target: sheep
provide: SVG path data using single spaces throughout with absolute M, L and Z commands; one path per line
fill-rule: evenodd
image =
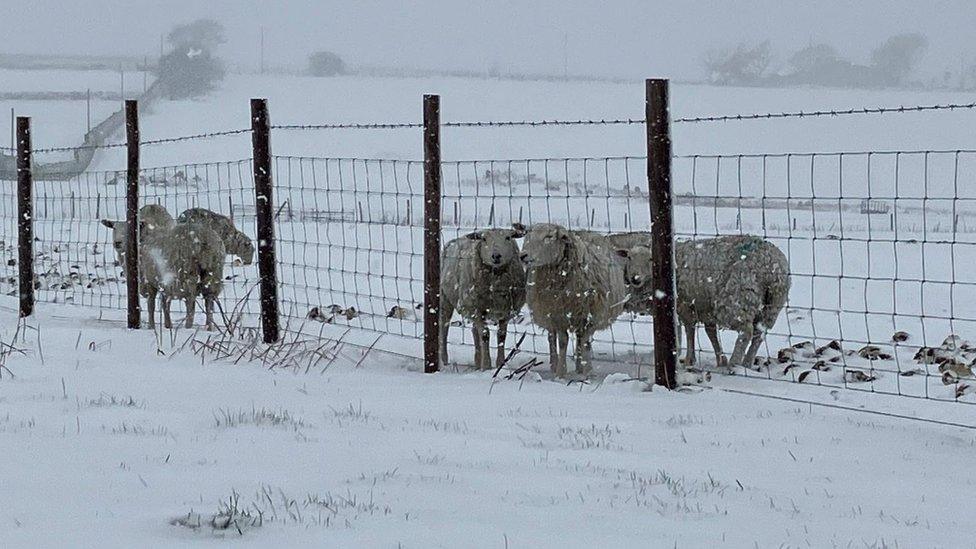
M 447 340 L 450 319 L 455 310 L 463 317 L 472 321 L 475 347 L 475 368 L 490 369 L 489 332 L 485 323 L 494 322 L 498 324 L 496 367 L 501 368 L 505 361 L 505 344 L 508 322 L 524 307 L 526 292 L 526 277 L 524 268 L 518 258 L 520 249 L 514 240 L 525 235 L 524 227 L 516 226 L 512 229 L 492 229 L 473 232 L 449 242 L 442 252 L 440 326 L 440 355 L 442 363 L 448 363 Z
M 687 339 L 686 365 L 694 365 L 695 324 L 702 323 L 716 353 L 716 363 L 720 366 L 752 365 L 766 331 L 773 326 L 788 297 L 790 282 L 788 259 L 776 246 L 756 236 L 748 235 L 734 235 L 701 240 L 678 242 L 675 246 L 676 272 L 676 307 L 679 320 L 684 325 Z M 625 259 L 624 277 L 636 295 L 647 296 L 649 290 L 640 290 L 651 276 L 651 250 L 646 246 L 640 244 L 630 249 L 618 249 L 616 253 Z M 719 327 L 735 330 L 738 335 L 730 361 L 726 361 L 717 333 Z
M 162 206 L 154 204 L 144 205 L 138 212 L 137 218 L 140 222 L 144 221 L 146 230 L 167 229 L 176 223 L 167 210 Z M 116 253 L 118 264 L 125 268 L 125 247 L 127 228 L 127 222 L 103 219 L 100 224 L 112 230 L 113 247 Z M 140 242 L 144 241 L 143 237 Z
M 155 329 L 155 309 L 157 295 L 162 294 L 164 326 L 168 328 L 172 326 L 170 316 L 170 302 L 174 297 L 187 300 L 187 327 L 191 327 L 196 295 L 203 292 L 206 305 L 208 330 L 213 327 L 212 308 L 213 300 L 221 289 L 224 257 L 226 250 L 219 236 L 207 227 L 197 224 L 176 223 L 164 207 L 157 205 L 145 205 L 139 211 L 139 293 L 147 299 L 148 326 Z M 125 268 L 126 222 L 102 219 L 100 223 L 113 230 L 113 244 L 120 264 Z
M 165 328 L 172 328 L 170 308 L 173 299 L 184 299 L 186 306 L 185 326 L 189 328 L 193 326 L 196 296 L 202 294 L 205 302 L 206 326 L 207 331 L 214 329 L 213 305 L 222 288 L 223 267 L 226 250 L 220 236 L 206 225 L 195 223 L 178 223 L 165 230 L 151 230 L 144 232 L 145 238 L 140 247 L 140 268 L 146 281 L 148 309 L 150 327 L 154 327 L 155 301 L 157 291 L 161 296 Z
M 161 231 L 167 231 L 175 225 L 173 218 L 163 206 L 151 204 L 141 207 L 137 215 L 140 225 L 140 248 L 145 242 L 149 234 Z M 125 258 L 127 235 L 127 221 L 121 221 L 102 219 L 100 223 L 112 230 L 113 246 L 115 250 L 118 264 L 122 266 L 124 276 L 129 276 L 127 269 Z M 139 294 L 143 297 L 148 299 L 149 328 L 155 328 L 155 303 L 158 287 L 148 279 L 142 254 L 140 249 L 140 254 L 139 269 L 137 274 Z
M 650 314 L 653 308 L 653 291 L 650 285 L 645 286 L 642 281 L 636 283 L 629 277 L 625 277 L 625 283 L 628 289 L 628 297 L 624 311 L 639 314 Z M 626 233 L 615 233 L 606 236 L 612 247 L 617 251 L 617 255 L 623 258 L 626 266 L 626 252 L 640 246 L 650 248 L 652 240 L 651 232 L 628 232 Z
M 250 238 L 244 233 L 236 228 L 232 220 L 228 217 L 203 208 L 190 208 L 181 213 L 176 221 L 180 223 L 194 222 L 204 224 L 219 235 L 224 243 L 227 253 L 237 255 L 244 265 L 249 265 L 253 262 L 254 247 Z
M 572 231 L 556 224 L 535 224 L 527 232 L 520 258 L 528 269 L 527 302 L 534 322 L 548 332 L 550 367 L 556 376 L 567 374 L 566 357 L 569 333 L 573 332 L 577 339 L 575 365 L 577 375 L 588 375 L 592 368 L 592 339 L 595 332 L 609 327 L 623 310 L 627 297 L 622 264 L 616 260 L 613 248 L 605 237 L 594 233 Z

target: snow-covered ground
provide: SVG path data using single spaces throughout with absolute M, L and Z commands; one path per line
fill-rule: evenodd
M 12 339 L 18 323 L 12 310 L 0 308 L 0 340 L 19 349 L 0 363 L 0 442 L 4 465 L 0 470 L 0 547 L 217 546 L 233 541 L 235 546 L 440 547 L 969 547 L 973 541 L 968 505 L 975 487 L 970 470 L 976 437 L 971 430 L 732 394 L 736 379 L 713 380 L 710 388 L 688 392 L 642 391 L 642 384 L 619 376 L 585 386 L 527 379 L 493 382 L 488 375 L 444 373 L 423 376 L 412 361 L 341 345 L 314 368 L 267 369 L 261 362 L 201 359 L 193 340 L 207 341 L 206 333 L 151 334 L 125 331 L 120 322 L 94 321 L 90 310 L 47 305 Z M 897 410 L 898 400 L 841 391 L 826 399 L 836 405 Z M 215 513 L 220 526 L 236 505 L 236 523 L 216 532 L 209 524 Z M 969 407 L 956 407 L 954 420 L 973 423 Z

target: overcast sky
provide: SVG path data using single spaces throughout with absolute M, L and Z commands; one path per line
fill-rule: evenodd
M 707 48 L 770 38 L 778 62 L 810 41 L 831 43 L 853 60 L 866 60 L 872 48 L 891 34 L 918 30 L 932 42 L 924 62 L 927 74 L 958 67 L 963 57 L 976 58 L 976 3 L 971 0 L 784 0 L 688 1 L 635 0 L 435 1 L 195 0 L 4 0 L 0 29 L 0 51 L 26 53 L 157 54 L 160 35 L 176 24 L 207 16 L 223 22 L 229 39 L 221 54 L 229 61 L 256 66 L 261 25 L 266 28 L 266 54 L 269 64 L 302 64 L 309 51 L 326 48 L 338 52 L 351 64 L 484 70 L 495 64 L 503 71 L 562 73 L 565 57 L 570 72 L 611 76 L 695 78 L 701 76 L 700 59 Z

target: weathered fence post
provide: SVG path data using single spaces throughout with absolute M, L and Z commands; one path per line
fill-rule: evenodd
M 138 115 L 138 104 L 136 100 L 126 100 L 125 105 L 127 148 L 126 220 L 125 264 L 127 297 L 127 325 L 129 329 L 139 329 L 141 313 L 139 295 L 138 258 L 139 236 L 138 216 L 139 202 L 140 143 L 140 135 Z
M 654 295 L 653 323 L 654 341 L 655 383 L 673 389 L 676 385 L 677 339 L 675 308 L 675 274 L 671 168 L 672 152 L 670 129 L 669 98 L 668 79 L 647 79 L 646 85 L 647 175 L 648 179 L 652 242 L 652 267 Z
M 438 342 L 440 325 L 440 280 L 441 216 L 441 176 L 439 95 L 425 95 L 423 100 L 424 142 L 424 286 L 424 373 L 433 373 L 439 370 L 440 362 Z
M 17 174 L 18 231 L 19 293 L 19 317 L 26 317 L 33 314 L 35 299 L 34 288 L 33 207 L 32 146 L 30 117 L 17 117 L 16 122 Z
M 252 144 L 253 148 L 253 170 L 255 186 L 255 206 L 257 222 L 258 256 L 258 263 L 260 279 L 260 294 L 263 341 L 269 344 L 279 341 L 279 311 L 277 285 L 271 162 L 270 129 L 270 121 L 266 99 L 251 99 Z

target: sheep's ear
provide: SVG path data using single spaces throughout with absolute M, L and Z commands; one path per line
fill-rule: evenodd
M 520 238 L 524 237 L 527 233 L 527 228 L 524 224 L 516 222 L 512 224 L 513 230 L 513 238 Z
M 480 231 L 476 231 L 466 235 L 466 239 L 467 238 L 471 240 L 483 240 L 483 235 Z
M 117 222 L 112 220 L 102 219 L 101 224 L 106 227 L 112 229 L 114 228 Z
M 629 256 L 629 250 L 625 249 L 619 249 L 615 251 L 616 255 L 622 258 L 628 258 Z

